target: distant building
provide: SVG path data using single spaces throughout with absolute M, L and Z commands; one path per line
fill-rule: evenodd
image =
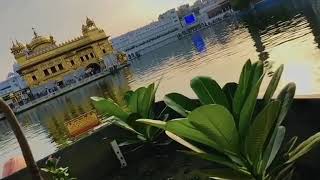
M 185 4 L 180 6 L 177 8 L 177 14 L 180 20 L 181 20 L 186 16 L 192 13 L 192 10 L 189 4 Z
M 88 18 L 87 18 L 86 22 L 82 27 L 82 36 L 76 38 L 72 40 L 59 44 L 58 45 L 52 36 L 47 37 L 38 35 L 38 33 L 34 31 L 34 36 L 31 42 L 25 45 L 17 41 L 13 43 L 11 51 L 17 62 L 16 70 L 21 75 L 33 92 L 39 92 L 51 87 L 56 86 L 54 87 L 64 86 L 70 78 L 76 78 L 83 73 L 89 71 L 98 72 L 106 68 L 104 61 L 104 57 L 114 54 L 115 52 L 109 38 L 103 30 L 97 27 L 94 21 Z
M 10 72 L 7 77 L 5 81 L 0 82 L 0 97 L 4 99 L 8 105 L 9 105 L 12 107 L 18 104 L 23 104 L 29 97 L 27 93 L 27 85 L 25 81 L 23 79 L 18 73 L 14 73 Z
M 178 15 L 175 9 L 172 9 L 164 13 L 159 16 L 158 21 L 154 22 L 140 28 L 127 33 L 112 39 L 112 43 L 115 48 L 126 53 L 130 59 L 132 59 L 165 45 L 177 39 L 177 35 L 181 32 L 181 25 L 179 20 Z
M 7 77 L 5 81 L 0 82 L 0 96 L 6 95 L 11 93 L 19 91 L 23 89 L 27 88 L 26 82 L 23 79 L 19 74 L 10 72 Z
M 202 18 L 202 23 L 209 23 L 213 21 L 214 21 L 215 18 L 222 14 L 223 14 L 223 12 L 231 11 L 232 8 L 231 7 L 230 0 L 205 0 L 207 1 L 203 1 L 203 6 L 199 11 L 200 14 Z

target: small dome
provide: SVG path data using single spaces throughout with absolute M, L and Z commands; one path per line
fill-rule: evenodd
M 55 45 L 55 42 L 52 36 L 46 37 L 38 35 L 37 32 L 36 33 L 33 27 L 34 35 L 34 37 L 33 37 L 31 42 L 28 45 L 27 43 L 27 48 L 32 51 L 37 50 L 35 49 L 40 49 L 44 48 L 48 46 Z
M 16 41 L 16 45 L 21 48 L 22 46 L 24 48 L 25 47 L 22 43 L 17 40 Z
M 13 53 L 15 55 L 16 55 L 23 52 L 25 50 L 25 46 L 23 44 L 16 40 L 16 42 L 12 41 L 12 47 L 10 49 L 12 54 Z
M 86 22 L 87 27 L 90 27 L 95 26 L 95 22 L 87 17 Z
M 11 49 L 13 49 L 17 48 L 17 46 L 12 40 L 12 45 Z

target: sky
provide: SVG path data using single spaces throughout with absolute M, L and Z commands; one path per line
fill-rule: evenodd
M 196 0 L 0 0 L 0 80 L 4 80 L 7 76 L 8 72 L 12 72 L 12 65 L 15 61 L 13 55 L 10 54 L 11 41 L 16 39 L 24 43 L 29 43 L 33 36 L 32 28 L 34 27 L 39 35 L 53 35 L 57 43 L 76 37 L 81 35 L 81 26 L 85 21 L 87 16 L 93 19 L 100 28 L 104 29 L 106 33 L 112 37 L 122 34 L 135 29 L 156 20 L 159 14 L 183 4 L 189 3 L 191 4 Z

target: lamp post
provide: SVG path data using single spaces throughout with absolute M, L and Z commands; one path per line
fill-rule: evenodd
M 24 158 L 27 166 L 29 169 L 33 180 L 43 180 L 42 175 L 41 177 L 40 171 L 35 161 L 29 145 L 20 125 L 13 111 L 12 110 L 5 102 L 1 97 L 0 100 L 0 108 L 4 114 L 10 125 L 16 137 L 21 149 Z

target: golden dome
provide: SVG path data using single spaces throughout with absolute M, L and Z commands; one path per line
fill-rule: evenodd
M 38 50 L 36 49 L 40 49 L 50 46 L 55 45 L 55 42 L 52 36 L 46 37 L 38 35 L 36 31 L 35 31 L 33 27 L 34 35 L 34 36 L 32 40 L 28 45 L 27 43 L 27 48 L 31 51 Z
M 25 46 L 23 44 L 16 40 L 16 42 L 12 41 L 12 47 L 10 49 L 12 54 L 16 55 L 24 51 L 25 50 Z
M 95 26 L 95 22 L 89 18 L 87 16 L 86 23 L 87 27 L 91 27 Z
M 12 41 L 12 45 L 11 49 L 13 49 L 17 48 L 17 45 L 13 42 L 15 41 Z
M 17 40 L 16 41 L 16 46 L 22 48 L 23 47 L 24 48 L 25 47 L 22 43 Z

